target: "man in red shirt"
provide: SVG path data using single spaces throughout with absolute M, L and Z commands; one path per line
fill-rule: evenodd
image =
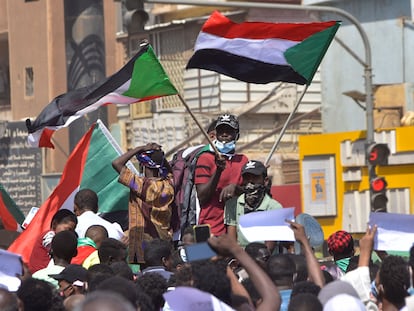
M 225 114 L 218 117 L 216 125 L 216 140 L 213 142 L 221 154 L 218 156 L 213 152 L 205 152 L 200 155 L 197 161 L 195 172 L 195 182 L 201 209 L 199 219 L 199 224 L 210 224 L 213 235 L 220 235 L 226 233 L 226 228 L 224 224 L 224 207 L 225 201 L 236 195 L 242 194 L 240 186 L 242 185 L 241 168 L 249 161 L 245 155 L 235 153 L 236 142 L 239 137 L 239 122 L 236 116 L 229 114 Z

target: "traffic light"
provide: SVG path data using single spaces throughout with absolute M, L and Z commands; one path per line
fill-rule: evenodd
M 366 158 L 367 162 L 369 175 L 370 189 L 371 212 L 387 212 L 387 205 L 388 199 L 386 195 L 387 183 L 384 177 L 378 177 L 376 173 L 376 165 L 388 165 L 388 160 L 390 153 L 390 151 L 387 144 L 379 143 L 372 143 L 367 146 Z
M 374 166 L 379 165 L 388 165 L 388 158 L 390 154 L 390 151 L 387 144 L 379 143 L 374 143 L 367 146 L 367 159 L 368 163 Z
M 144 27 L 149 18 L 148 13 L 144 9 L 144 0 L 123 0 L 123 23 L 128 33 L 130 34 L 142 32 L 144 31 Z
M 375 177 L 370 180 L 371 202 L 371 210 L 374 212 L 386 212 L 387 210 L 387 205 L 388 199 L 386 195 L 386 191 L 387 183 L 384 177 Z

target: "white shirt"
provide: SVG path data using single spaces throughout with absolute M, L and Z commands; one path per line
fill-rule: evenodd
M 93 225 L 102 225 L 107 229 L 109 237 L 119 240 L 124 236 L 121 226 L 117 223 L 111 223 L 91 211 L 84 211 L 81 215 L 77 217 L 78 223 L 75 230 L 78 235 L 78 237 L 83 238 L 88 228 Z
M 32 275 L 33 278 L 43 280 L 48 282 L 54 285 L 57 290 L 59 288 L 58 281 L 55 279 L 49 276 L 49 275 L 58 274 L 62 272 L 65 268 L 64 266 L 56 265 L 54 263 L 53 258 L 49 263 L 47 267 L 37 271 Z
M 372 302 L 370 298 L 371 284 L 369 268 L 368 266 L 363 266 L 355 269 L 347 273 L 341 277 L 341 280 L 345 281 L 351 284 L 357 292 L 361 300 L 364 304 L 367 311 L 376 311 L 379 309 L 374 302 Z

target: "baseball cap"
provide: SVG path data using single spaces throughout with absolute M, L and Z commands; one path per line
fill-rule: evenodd
M 236 116 L 231 114 L 224 114 L 220 116 L 219 116 L 217 120 L 215 128 L 217 129 L 219 126 L 223 125 L 227 125 L 233 128 L 238 131 L 239 131 L 239 122 Z
M 329 251 L 335 254 L 340 254 L 352 247 L 353 247 L 353 239 L 350 233 L 346 232 L 347 231 L 340 230 L 330 235 L 330 236 L 327 241 L 327 243 Z
M 260 175 L 267 176 L 267 170 L 263 163 L 259 161 L 254 160 L 250 160 L 243 166 L 241 174 L 243 174 L 242 175 L 247 173 L 255 175 Z
M 82 283 L 86 281 L 87 275 L 87 271 L 83 266 L 75 264 L 70 264 L 63 270 L 58 274 L 54 274 L 50 275 L 49 276 L 56 280 L 64 280 L 72 284 L 79 280 Z

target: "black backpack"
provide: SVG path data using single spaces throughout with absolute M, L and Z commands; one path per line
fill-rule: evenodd
M 175 153 L 170 163 L 172 169 L 174 185 L 174 201 L 180 222 L 181 233 L 188 227 L 196 224 L 196 191 L 194 183 L 196 163 L 198 158 L 203 152 L 208 151 L 208 146 L 199 146 L 184 157 L 183 156 L 184 151 L 188 148 L 181 149 Z

